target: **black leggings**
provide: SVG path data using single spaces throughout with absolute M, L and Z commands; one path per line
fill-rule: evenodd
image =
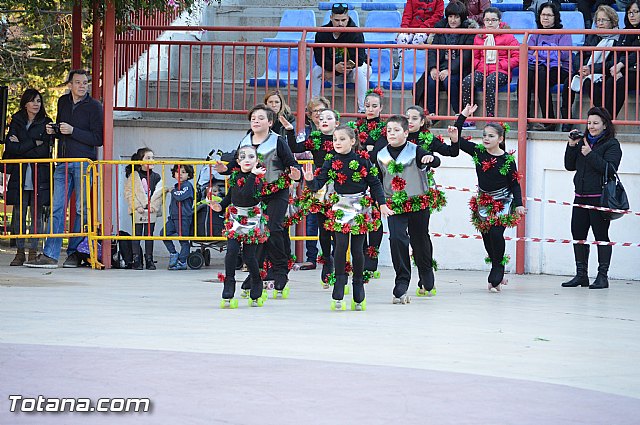
M 319 240 L 320 248 L 323 258 L 328 260 L 331 254 L 332 234 L 334 233 L 329 231 L 324 228 L 324 224 L 326 220 L 326 216 L 318 212 L 316 215 L 318 223 L 318 236 Z
M 573 240 L 583 240 L 587 239 L 589 228 L 591 228 L 594 236 L 597 241 L 610 241 L 608 233 L 610 224 L 610 220 L 605 220 L 600 211 L 576 207 L 573 207 L 571 222 L 571 229 Z M 612 246 L 598 245 L 598 262 L 602 264 L 609 264 L 612 256 Z M 599 198 L 595 198 L 575 197 L 574 203 L 579 204 L 596 206 L 600 206 Z
M 283 222 L 288 206 L 288 190 L 281 190 L 263 199 L 266 205 L 266 214 L 269 216 L 267 226 L 270 232 L 269 238 L 265 244 L 260 244 L 257 255 L 259 264 L 263 264 L 268 252 L 268 256 L 272 263 L 272 274 L 275 282 L 274 287 L 279 290 L 282 290 L 286 284 L 288 279 L 288 264 L 290 249 L 286 244 L 289 239 L 287 234 L 288 230 L 283 227 Z
M 153 236 L 154 233 L 155 223 L 135 223 L 135 236 Z M 145 248 L 145 257 L 153 257 L 154 240 L 144 240 Z M 141 250 L 140 241 L 134 240 L 132 243 L 132 251 L 134 256 L 141 258 Z
M 379 253 L 379 249 L 382 242 L 384 232 L 383 229 L 382 222 L 380 226 L 377 230 L 372 231 L 367 234 L 368 242 L 363 240 L 363 250 L 365 258 L 365 269 L 372 272 L 377 270 L 378 262 L 378 256 L 374 257 L 370 257 L 367 252 L 369 247 L 373 247 Z
M 355 302 L 360 303 L 365 298 L 363 282 L 364 260 L 363 247 L 365 235 L 357 235 L 345 234 L 341 232 L 334 232 L 335 243 L 336 241 L 334 256 L 336 275 L 336 280 L 333 291 L 333 298 L 339 300 L 343 299 L 344 295 L 344 286 L 347 280 L 345 271 L 346 261 L 346 254 L 349 243 L 349 238 L 351 241 L 351 257 L 353 277 L 352 281 L 353 285 L 353 297 Z
M 491 261 L 492 268 L 487 281 L 492 284 L 494 287 L 501 283 L 504 277 L 504 266 L 502 263 L 505 251 L 505 242 L 504 238 L 505 226 L 491 226 L 487 233 L 482 233 L 483 242 L 486 250 Z
M 222 296 L 223 299 L 233 298 L 236 284 L 235 277 L 237 258 L 242 246 L 242 257 L 244 262 L 247 266 L 249 271 L 249 277 L 251 284 L 251 289 L 250 296 L 254 301 L 261 296 L 263 288 L 258 265 L 258 261 L 256 256 L 257 248 L 262 245 L 254 244 L 241 244 L 237 239 L 229 239 L 227 245 L 227 251 L 225 255 L 225 279 Z

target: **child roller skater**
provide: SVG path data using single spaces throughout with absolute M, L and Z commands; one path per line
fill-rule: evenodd
M 326 290 L 329 286 L 327 281 L 334 271 L 334 261 L 331 255 L 331 237 L 332 233 L 324 228 L 324 223 L 326 219 L 325 212 L 329 195 L 334 192 L 333 184 L 327 184 L 322 191 L 314 193 L 308 190 L 304 192 L 301 202 L 304 210 L 316 213 L 318 224 L 318 232 L 321 254 L 316 261 L 322 264 L 321 279 Z M 321 168 L 327 158 L 333 151 L 333 134 L 339 123 L 339 117 L 336 111 L 328 109 L 324 109 L 319 112 L 318 129 L 311 132 L 308 139 L 295 145 L 294 154 L 308 151 L 312 153 L 314 170 Z
M 257 150 L 252 146 L 244 146 L 237 151 L 237 160 L 241 169 L 232 173 L 229 179 L 229 191 L 220 204 L 214 203 L 212 208 L 218 212 L 226 208 L 225 222 L 223 234 L 228 238 L 227 249 L 225 257 L 225 269 L 224 284 L 220 306 L 224 308 L 237 308 L 238 302 L 234 298 L 236 282 L 235 275 L 237 258 L 241 248 L 243 261 L 248 267 L 251 288 L 250 292 L 249 306 L 258 307 L 264 305 L 263 286 L 256 255 L 258 246 L 266 241 L 270 235 L 266 227 L 267 218 L 264 213 L 264 207 L 261 202 L 261 193 L 264 181 L 262 177 L 266 172 L 265 168 L 258 166 Z
M 365 118 L 349 124 L 356 130 L 356 135 L 360 143 L 366 151 L 370 153 L 374 166 L 376 152 L 387 144 L 385 123 L 379 118 L 383 108 L 382 101 L 383 92 L 381 88 L 378 88 L 367 91 L 365 99 Z M 379 277 L 379 272 L 377 271 L 379 250 L 383 236 L 383 229 L 381 225 L 377 230 L 370 232 L 367 237 L 369 240 L 364 242 L 365 268 L 368 276 Z
M 331 306 L 331 310 L 346 310 L 346 305 L 343 300 L 345 287 L 348 277 L 345 269 L 347 248 L 350 240 L 353 272 L 353 299 L 351 305 L 352 310 L 366 310 L 366 303 L 363 276 L 364 254 L 362 249 L 366 233 L 379 227 L 380 223 L 380 214 L 375 207 L 374 200 L 381 206 L 381 212 L 385 217 L 392 212 L 384 203 L 384 197 L 380 181 L 376 176 L 377 170 L 369 161 L 366 152 L 357 152 L 353 149 L 356 144 L 356 137 L 352 127 L 340 126 L 334 132 L 333 146 L 335 151 L 317 172 L 315 179 L 311 165 L 305 165 L 304 177 L 312 191 L 316 191 L 330 181 L 334 182 L 335 193 L 331 195 L 333 204 L 326 214 L 325 228 L 333 232 L 335 243 L 334 259 L 335 263 L 335 279 Z M 365 195 L 368 187 L 373 199 Z
M 500 292 L 502 285 L 506 285 L 508 281 L 504 277 L 504 270 L 509 258 L 504 255 L 505 251 L 504 230 L 508 227 L 515 227 L 526 211 L 523 205 L 520 183 L 514 156 L 510 153 L 505 152 L 505 134 L 508 128 L 496 123 L 488 123 L 484 129 L 482 143 L 476 144 L 462 138 L 461 134 L 464 122 L 477 109 L 477 105 L 466 105 L 453 126 L 449 126 L 448 132 L 452 142 L 460 144 L 460 149 L 472 157 L 476 167 L 476 172 L 478 179 L 478 194 L 470 200 L 470 206 L 472 213 L 472 225 L 481 232 L 485 248 L 488 254 L 488 260 L 491 264 L 491 270 L 488 277 L 488 288 L 490 292 Z
M 419 146 L 428 154 L 437 153 L 443 156 L 455 157 L 459 155 L 459 148 L 458 144 L 447 145 L 443 141 L 441 136 L 435 136 L 430 130 L 432 122 L 426 115 L 423 108 L 417 105 L 409 107 L 406 111 L 409 127 L 408 141 Z M 431 167 L 427 167 L 427 179 L 430 190 L 431 199 L 430 212 L 439 211 L 446 205 L 446 200 L 444 192 L 435 188 L 434 172 Z M 431 297 L 436 295 L 435 280 L 432 272 L 438 269 L 434 258 L 432 267 L 429 271 L 430 277 L 426 280 L 427 286 L 421 286 L 423 282 L 420 280 L 415 294 L 419 297 Z M 432 243 L 428 232 L 429 222 L 426 222 L 427 230 L 426 237 L 430 252 L 433 252 Z
M 392 300 L 394 304 L 408 304 L 411 298 L 407 294 L 411 278 L 411 259 L 409 253 L 409 244 L 412 248 L 415 262 L 418 269 L 419 287 L 430 291 L 434 289 L 433 259 L 428 227 L 433 194 L 430 188 L 426 171 L 440 165 L 440 159 L 413 143 L 407 143 L 409 123 L 405 116 L 395 115 L 387 120 L 387 137 L 388 145 L 379 151 L 376 158 L 378 167 L 381 173 L 386 203 L 391 210 L 388 220 L 391 257 L 396 276 Z
M 258 104 L 249 111 L 248 116 L 251 123 L 251 130 L 240 143 L 238 149 L 248 145 L 256 148 L 259 161 L 266 170 L 265 183 L 262 188 L 262 199 L 266 206 L 270 236 L 266 243 L 260 246 L 257 254 L 259 264 L 263 264 L 267 253 L 272 263 L 272 274 L 274 282 L 274 296 L 288 297 L 289 290 L 287 286 L 289 267 L 288 249 L 286 245 L 286 230 L 283 225 L 286 211 L 288 207 L 290 180 L 299 180 L 301 176 L 300 167 L 293 155 L 285 138 L 271 131 L 275 118 L 275 112 L 264 104 Z M 218 162 L 215 167 L 216 171 L 223 174 L 228 174 L 239 166 L 237 161 L 233 160 L 228 165 Z M 245 281 L 242 289 L 248 289 L 249 282 Z

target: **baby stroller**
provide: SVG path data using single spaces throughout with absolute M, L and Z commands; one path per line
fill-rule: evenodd
M 211 201 L 220 202 L 224 195 L 225 186 L 223 177 L 218 174 L 209 167 L 205 166 L 200 170 L 196 184 L 196 204 L 197 236 L 222 236 L 224 222 L 224 218 L 222 213 L 215 212 L 211 207 Z M 190 269 L 198 270 L 204 265 L 209 267 L 211 259 L 211 250 L 215 250 L 222 253 L 226 247 L 226 241 L 216 240 L 210 241 L 190 241 L 190 247 L 197 249 L 190 253 L 187 258 L 187 264 Z M 194 228 L 190 231 L 194 234 Z M 207 160 L 212 159 L 208 156 Z

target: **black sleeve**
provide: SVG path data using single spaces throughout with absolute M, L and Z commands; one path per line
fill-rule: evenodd
M 29 136 L 27 130 L 18 128 L 18 127 L 14 120 L 11 121 L 5 142 L 5 151 L 11 155 L 23 157 L 29 151 L 37 147 L 36 142 Z M 8 139 L 12 136 L 16 136 L 19 141 L 17 142 L 13 142 Z
M 458 144 L 460 149 L 466 153 L 472 156 L 474 155 L 476 145 L 473 143 L 467 140 L 462 137 L 462 127 L 464 122 L 466 121 L 467 117 L 462 114 L 460 114 L 457 119 L 454 125 L 458 130 Z
M 295 130 L 295 125 L 292 130 L 289 130 L 285 129 L 285 133 L 287 144 L 292 152 L 293 154 L 293 150 L 291 147 L 296 145 L 297 141 L 297 138 Z
M 220 204 L 222 208 L 222 212 L 230 205 L 231 201 L 231 192 L 233 189 L 234 188 L 230 188 L 230 189 L 223 199 L 221 200 Z
M 367 60 L 367 58 L 365 48 L 361 47 L 360 47 L 356 50 L 358 50 L 357 55 L 358 56 L 357 65 L 358 67 L 364 64 Z M 364 37 L 363 33 L 356 33 L 356 43 L 363 44 L 365 43 Z
M 365 179 L 370 189 L 370 192 L 375 201 L 380 205 L 382 205 L 386 202 L 382 185 L 381 180 L 376 176 L 371 173 L 372 167 L 376 167 L 368 161 L 367 167 L 368 173 Z
M 301 167 L 295 158 L 286 140 L 281 136 L 279 136 L 277 144 L 277 153 L 284 167 L 293 167 L 301 169 Z
M 574 146 L 570 146 L 567 142 L 566 150 L 565 148 L 564 163 L 565 169 L 569 171 L 576 171 L 576 164 L 577 156 L 581 149 L 580 147 L 583 142 L 582 141 Z
M 443 142 L 438 138 L 434 136 L 431 145 L 431 150 L 444 156 L 457 157 L 459 154 L 459 144 L 457 143 L 449 145 Z
M 513 202 L 516 207 L 523 206 L 522 198 L 522 194 L 521 187 L 519 181 L 516 164 L 514 159 L 510 167 L 510 174 L 507 176 L 510 180 L 509 188 L 512 193 L 514 198 Z
M 416 159 L 418 166 L 422 169 L 424 169 L 428 167 L 432 168 L 436 168 L 440 166 L 441 163 L 440 158 L 426 151 L 419 146 L 417 148 L 416 155 Z M 435 158 L 434 159 L 431 163 L 425 164 L 422 163 L 422 158 L 427 155 L 431 155 Z
M 321 67 L 326 71 L 333 71 L 333 61 L 331 53 L 333 49 L 328 47 L 316 47 L 313 49 L 314 53 L 314 58 L 317 65 Z M 315 42 L 318 43 L 323 43 L 322 36 L 330 33 L 321 33 L 316 33 Z

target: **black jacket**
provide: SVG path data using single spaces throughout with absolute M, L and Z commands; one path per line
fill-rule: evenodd
M 454 49 L 450 51 L 446 49 L 435 50 L 431 49 L 428 52 L 428 61 L 427 72 L 431 72 L 431 69 L 436 68 L 440 71 L 449 69 L 449 75 L 460 76 L 460 68 L 462 68 L 462 78 L 471 73 L 472 54 L 472 50 L 460 50 Z M 474 45 L 475 34 L 458 34 L 457 41 L 453 44 L 460 45 Z M 446 34 L 439 33 L 434 35 L 432 45 L 436 45 L 447 46 L 452 44 Z M 478 28 L 478 24 L 473 19 L 468 19 L 461 23 L 461 28 Z M 435 28 L 450 28 L 446 18 L 436 23 Z M 451 62 L 449 65 L 449 58 L 446 56 L 451 53 Z
M 69 124 L 75 128 L 72 135 L 61 135 L 55 136 L 60 139 L 60 143 L 58 147 L 58 157 L 63 158 L 86 158 L 94 160 L 97 159 L 97 155 L 96 148 L 103 145 L 103 109 L 100 103 L 88 95 L 74 107 L 71 93 L 60 96 L 58 103 L 58 111 L 56 122 L 60 123 L 64 122 Z
M 338 62 L 345 61 L 344 55 L 342 49 L 314 47 L 314 56 L 316 63 L 327 71 L 333 71 L 334 66 L 334 62 Z M 349 45 L 364 43 L 364 36 L 362 33 L 350 32 L 342 32 L 336 40 L 331 32 L 317 32 L 315 38 L 315 43 L 341 43 Z M 347 57 L 346 61 L 352 60 L 356 63 L 358 67 L 364 64 L 367 59 L 366 53 L 364 48 L 346 47 L 347 51 Z M 350 17 L 347 27 L 357 27 Z M 333 27 L 331 21 L 322 27 Z M 356 49 L 357 51 L 357 61 L 356 58 Z M 323 49 L 324 51 L 324 59 L 323 56 Z
M 50 158 L 50 146 L 51 136 L 46 133 L 46 124 L 52 122 L 48 116 L 35 120 L 27 130 L 28 117 L 25 111 L 21 110 L 12 116 L 8 134 L 5 144 L 5 153 L 2 159 L 25 159 Z M 48 205 L 50 196 L 50 175 L 52 164 L 43 163 L 37 164 L 31 163 L 32 180 L 36 188 L 36 167 L 37 169 L 37 189 L 39 206 Z M 11 174 L 7 189 L 6 203 L 17 206 L 20 202 L 20 168 L 18 164 L 9 164 L 6 172 Z M 24 187 L 27 169 L 27 165 L 25 162 L 22 167 L 22 187 Z M 20 142 L 11 142 L 8 138 L 15 135 Z M 35 141 L 41 141 L 40 145 Z
M 633 51 L 629 52 L 628 56 L 623 52 L 617 52 L 617 62 L 626 65 L 629 71 L 630 78 L 635 78 L 635 76 L 631 73 L 637 69 L 637 51 Z M 635 47 L 640 46 L 640 34 L 625 34 L 622 38 L 620 45 L 626 47 Z M 627 27 L 624 29 L 640 29 L 640 26 L 636 27 Z M 622 71 L 623 75 L 626 75 L 626 71 L 624 68 Z
M 611 51 L 607 56 L 604 65 L 604 69 L 602 62 L 593 65 L 593 72 L 596 74 L 603 74 L 603 68 L 605 77 L 609 76 L 609 70 L 614 63 L 614 55 Z M 587 65 L 588 62 L 594 50 L 590 50 L 588 51 L 583 51 L 582 61 L 580 61 L 580 53 L 577 54 L 576 58 L 572 62 L 574 74 L 582 66 Z M 600 35 L 594 34 L 589 34 L 586 38 L 583 46 L 595 47 L 603 39 Z M 622 45 L 624 37 L 620 36 L 618 40 L 614 42 L 614 48 Z
M 613 178 L 613 173 L 617 170 L 621 162 L 622 154 L 620 144 L 616 138 L 606 138 L 606 135 L 594 145 L 591 152 L 585 156 L 581 154 L 581 149 L 585 142 L 582 139 L 576 146 L 572 147 L 568 144 L 565 151 L 565 155 L 564 159 L 565 167 L 568 171 L 576 171 L 573 180 L 576 194 L 585 195 L 590 195 L 601 194 L 606 163 L 610 163 L 609 170 L 609 176 Z

